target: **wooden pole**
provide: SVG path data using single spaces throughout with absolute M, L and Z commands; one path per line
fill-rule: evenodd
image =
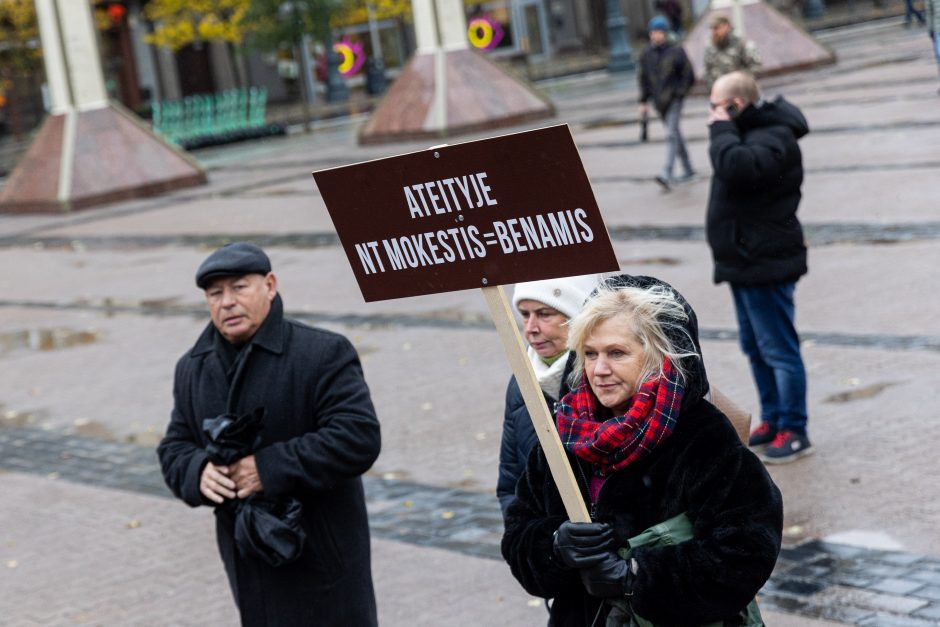
M 526 347 L 518 329 L 502 285 L 481 288 L 507 356 L 523 396 L 537 436 L 544 452 L 552 475 L 571 521 L 576 522 L 591 522 L 590 515 L 581 494 L 556 428 L 552 414 L 549 410 L 531 364 L 526 354 Z

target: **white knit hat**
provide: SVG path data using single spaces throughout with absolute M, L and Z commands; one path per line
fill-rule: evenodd
M 520 283 L 516 284 L 513 294 L 512 303 L 514 310 L 518 310 L 518 303 L 523 300 L 532 300 L 546 305 L 558 311 L 569 318 L 577 314 L 590 294 L 598 285 L 603 277 L 596 274 L 592 274 Z

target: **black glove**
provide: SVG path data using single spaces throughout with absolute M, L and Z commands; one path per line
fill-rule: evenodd
M 571 568 L 584 568 L 595 564 L 604 559 L 612 545 L 613 539 L 613 530 L 605 523 L 576 523 L 569 521 L 565 521 L 554 534 L 553 552 L 560 562 Z
M 624 560 L 615 553 L 608 551 L 602 561 L 580 571 L 581 578 L 585 588 L 591 596 L 603 598 L 631 596 L 634 579 L 636 560 Z

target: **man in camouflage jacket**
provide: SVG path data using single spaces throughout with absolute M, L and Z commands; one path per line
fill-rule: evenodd
M 754 75 L 761 67 L 760 56 L 752 42 L 743 40 L 732 32 L 732 26 L 728 18 L 723 15 L 714 16 L 710 23 L 712 35 L 711 40 L 704 53 L 705 79 L 709 92 L 718 77 L 734 71 L 744 71 Z

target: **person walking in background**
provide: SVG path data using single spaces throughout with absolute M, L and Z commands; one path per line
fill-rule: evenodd
M 519 283 L 515 287 L 512 300 L 513 307 L 522 318 L 523 334 L 528 345 L 527 353 L 549 408 L 553 411 L 556 402 L 568 393 L 574 356 L 567 348 L 568 320 L 578 312 L 599 281 L 598 274 Z M 538 439 L 515 376 L 510 379 L 506 394 L 505 411 L 500 449 L 497 494 L 504 517 L 509 506 L 515 498 L 516 483 L 524 471 L 529 454 Z
M 670 27 L 673 33 L 679 38 L 682 33 L 682 21 L 683 9 L 681 4 L 676 0 L 656 0 L 654 6 L 655 10 L 665 16 L 669 22 Z
M 797 280 L 807 272 L 807 251 L 797 214 L 803 178 L 802 158 L 798 140 L 810 131 L 801 110 L 780 97 L 769 103 L 761 99 L 755 79 L 745 72 L 735 72 L 719 77 L 711 91 L 708 123 L 710 138 L 709 152 L 713 170 L 707 213 L 707 237 L 714 262 L 714 283 L 729 282 L 734 300 L 742 349 L 748 357 L 760 398 L 762 423 L 750 435 L 750 446 L 764 446 L 763 459 L 771 463 L 792 461 L 813 451 L 807 432 L 806 375 L 796 328 L 794 294 Z
M 575 370 L 581 381 L 559 402 L 555 417 L 559 435 L 581 494 L 590 509 L 592 522 L 570 522 L 541 446 L 537 446 L 517 487 L 517 500 L 509 507 L 501 551 L 515 577 L 531 595 L 553 599 L 549 624 L 568 627 L 602 625 L 763 625 L 754 597 L 772 573 L 781 545 L 783 514 L 781 494 L 755 455 L 744 446 L 724 414 L 704 398 L 709 386 L 701 354 L 694 311 L 677 291 L 656 278 L 622 275 L 608 279 L 570 322 L 568 346 L 576 355 Z
M 925 17 L 923 12 L 916 9 L 913 5 L 913 0 L 905 0 L 905 22 L 904 20 L 905 27 L 911 27 L 913 24 L 913 18 L 915 18 L 920 25 L 924 25 L 926 22 Z M 929 4 L 930 0 L 925 0 L 925 3 Z
M 754 74 L 761 68 L 761 60 L 756 48 L 752 42 L 743 40 L 733 33 L 733 28 L 729 19 L 723 15 L 716 15 L 710 19 L 711 38 L 704 52 L 704 80 L 709 91 L 720 76 L 735 71 L 744 71 Z
M 355 348 L 344 336 L 286 319 L 269 258 L 260 248 L 245 242 L 234 242 L 211 253 L 197 270 L 196 285 L 204 291 L 211 319 L 193 347 L 177 362 L 174 386 L 174 405 L 168 429 L 157 450 L 164 478 L 173 494 L 192 507 L 204 505 L 215 509 L 217 543 L 244 626 L 276 625 L 365 626 L 378 624 L 371 571 L 369 530 L 361 475 L 371 467 L 380 452 L 380 428 Z M 267 499 L 296 499 L 300 512 L 299 528 L 290 528 L 300 539 L 300 548 L 288 563 L 272 563 L 255 554 L 230 504 Z M 228 465 L 214 464 L 206 450 L 210 442 L 204 426 L 215 418 L 249 413 L 263 415 L 261 432 L 252 452 Z M 284 544 L 284 534 L 273 530 L 265 535 L 277 545 Z
M 668 191 L 672 183 L 685 182 L 694 178 L 694 172 L 680 128 L 681 115 L 684 99 L 695 81 L 693 68 L 682 46 L 671 42 L 668 37 L 669 22 L 662 16 L 656 16 L 648 24 L 650 42 L 641 54 L 638 70 L 639 94 L 639 114 L 641 119 L 648 117 L 648 102 L 651 101 L 663 121 L 667 135 L 667 152 L 664 166 L 654 180 Z M 684 172 L 680 178 L 673 179 L 674 164 L 678 156 Z
M 940 0 L 925 0 L 925 8 L 928 33 L 930 37 L 932 46 L 938 65 L 938 69 L 940 69 Z M 940 94 L 940 88 L 937 93 Z

